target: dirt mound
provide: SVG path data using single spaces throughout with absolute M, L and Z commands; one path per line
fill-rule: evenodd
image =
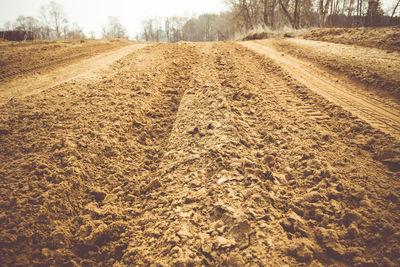
M 259 32 L 261 33 L 256 33 L 248 35 L 241 40 L 243 41 L 254 40 L 258 40 L 270 38 L 271 36 L 272 35 L 266 32 Z
M 66 65 L 91 57 L 100 53 L 109 51 L 130 44 L 128 41 L 115 39 L 117 40 L 79 40 L 57 41 L 44 41 L 22 42 L 14 42 L 6 41 L 0 42 L 0 49 L 2 52 L 0 55 L 0 82 L 5 79 L 10 79 L 37 72 L 39 73 L 60 66 Z
M 295 36 L 295 33 L 289 32 L 282 32 L 274 31 L 270 31 L 268 32 L 261 32 L 251 33 L 247 35 L 245 36 L 247 37 L 242 38 L 241 41 L 260 40 L 264 39 L 280 37 L 291 38 Z
M 300 35 L 304 39 L 324 41 L 343 44 L 356 45 L 383 49 L 391 51 L 400 51 L 400 26 L 393 26 L 395 27 L 371 28 L 333 28 L 315 29 Z
M 400 259 L 400 228 L 399 171 L 396 162 L 400 155 L 398 141 L 373 128 L 303 87 L 270 61 L 237 44 L 225 43 L 198 43 L 158 44 L 135 52 L 111 66 L 98 77 L 72 80 L 33 96 L 13 100 L 0 107 L 0 253 L 2 264 L 11 266 L 42 265 L 94 266 L 169 265 L 256 265 L 395 265 Z

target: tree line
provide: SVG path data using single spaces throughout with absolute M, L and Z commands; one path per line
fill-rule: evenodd
M 7 31 L 17 31 L 32 32 L 35 39 L 39 40 L 62 39 L 76 39 L 95 38 L 95 32 L 90 32 L 88 37 L 77 23 L 70 24 L 68 18 L 61 5 L 56 2 L 52 1 L 47 5 L 45 5 L 40 8 L 38 17 L 28 16 L 18 16 L 15 21 L 9 21 L 5 23 L 4 28 Z M 126 28 L 121 24 L 117 17 L 108 17 L 107 24 L 102 29 L 102 38 L 127 38 Z
M 351 27 L 400 25 L 400 0 L 393 0 L 392 6 L 386 11 L 382 10 L 381 0 L 225 0 L 228 10 L 219 14 L 203 14 L 199 16 L 187 17 L 160 17 L 148 19 L 142 22 L 142 32 L 135 37 L 141 40 L 158 42 L 199 41 L 218 41 L 234 39 L 238 36 L 254 31 L 265 30 L 277 30 L 287 27 L 298 29 L 312 27 Z M 42 6 L 37 17 L 27 16 L 19 16 L 14 22 L 8 22 L 4 25 L 6 30 L 24 31 L 33 33 L 34 39 L 74 39 L 95 38 L 95 33 L 91 32 L 88 37 L 77 23 L 70 24 L 61 4 L 51 1 L 48 5 Z M 117 17 L 109 17 L 107 23 L 102 29 L 102 38 L 127 38 L 126 30 Z
M 148 41 L 164 41 L 168 42 L 187 41 L 215 41 L 233 39 L 239 34 L 244 34 L 258 30 L 277 30 L 287 27 L 298 29 L 312 27 L 352 27 L 375 26 L 387 26 L 400 24 L 400 0 L 395 0 L 391 8 L 385 11 L 382 9 L 381 0 L 225 0 L 229 11 L 218 14 L 205 14 L 194 17 L 173 17 L 146 19 L 142 24 L 142 34 L 138 38 Z
M 235 34 L 236 30 L 235 25 L 231 24 L 232 20 L 231 13 L 227 12 L 228 13 L 214 14 L 204 14 L 194 17 L 180 17 L 176 16 L 170 17 L 159 17 L 151 19 L 148 19 L 142 22 L 142 28 L 143 28 L 141 36 L 136 37 L 142 39 L 146 41 L 152 41 L 177 42 L 182 40 L 185 41 L 218 41 L 230 39 Z
M 239 28 L 246 31 L 259 27 L 266 27 L 273 30 L 289 26 L 295 29 L 310 27 L 352 27 L 375 26 L 387 26 L 399 24 L 400 8 L 398 8 L 400 0 L 394 0 L 396 1 L 390 9 L 385 12 L 382 8 L 382 4 L 381 0 L 225 0 L 228 5 Z

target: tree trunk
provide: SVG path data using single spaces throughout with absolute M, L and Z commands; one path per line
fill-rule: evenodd
M 271 27 L 273 30 L 275 23 L 275 14 L 276 0 L 271 0 L 271 16 L 270 14 Z
M 268 0 L 264 0 L 263 18 L 264 24 L 267 28 L 268 26 L 268 10 L 267 12 L 268 4 Z
M 390 20 L 390 22 L 393 20 L 396 10 L 398 7 L 400 3 L 400 0 L 398 0 L 396 5 L 393 10 Z
M 292 27 L 295 28 L 295 25 L 294 20 L 288 11 L 286 7 L 283 3 L 282 0 L 279 0 L 279 3 L 284 13 L 288 19 Z
M 350 0 L 348 11 L 347 18 L 347 25 L 348 27 L 352 27 L 354 22 L 353 21 L 352 17 L 351 19 L 353 8 L 354 0 Z
M 343 4 L 341 12 L 341 15 L 344 15 L 345 8 L 346 4 L 346 0 L 343 0 Z
M 299 20 L 300 16 L 299 7 L 299 1 L 301 0 L 295 0 L 295 5 L 293 17 L 294 23 L 294 28 L 297 29 L 299 28 Z
M 327 16 L 326 17 L 329 8 L 328 8 L 331 1 L 332 0 L 326 0 L 325 4 L 324 5 L 324 0 L 320 0 L 319 3 L 319 21 L 320 27 L 325 27 L 326 24 Z

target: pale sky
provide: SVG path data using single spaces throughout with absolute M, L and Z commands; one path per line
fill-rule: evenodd
M 223 0 L 56 0 L 54 1 L 62 5 L 70 23 L 76 22 L 87 33 L 94 30 L 100 38 L 101 27 L 106 24 L 108 16 L 117 16 L 126 29 L 131 39 L 137 34 L 141 32 L 141 21 L 149 18 L 169 16 L 190 16 L 194 14 L 213 13 L 217 13 L 226 10 Z M 40 7 L 48 4 L 51 0 L 0 0 L 0 27 L 1 29 L 6 21 L 13 21 L 20 15 L 38 17 Z
M 76 22 L 82 27 L 87 34 L 94 30 L 100 38 L 101 27 L 106 24 L 108 16 L 117 16 L 121 22 L 126 28 L 130 38 L 134 38 L 136 34 L 141 32 L 141 21 L 149 18 L 158 17 L 172 16 L 176 15 L 181 16 L 190 16 L 194 14 L 213 13 L 218 13 L 225 10 L 224 0 L 55 0 L 62 5 L 70 23 Z M 13 21 L 20 15 L 38 17 L 40 7 L 48 4 L 51 0 L 0 0 L 0 27 L 1 29 L 6 21 Z M 381 0 L 385 11 L 394 4 L 395 0 Z

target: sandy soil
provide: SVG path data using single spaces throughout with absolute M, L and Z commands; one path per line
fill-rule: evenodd
M 93 78 L 99 76 L 96 71 L 107 66 L 131 53 L 137 49 L 143 48 L 146 44 L 134 44 L 121 47 L 122 48 L 115 48 L 111 51 L 104 51 L 100 54 L 65 66 L 53 65 L 51 70 L 48 70 L 42 74 L 26 75 L 17 79 L 11 79 L 0 83 L 0 105 L 12 100 L 18 97 L 22 97 L 35 94 L 69 80 L 75 79 L 79 77 L 86 77 L 90 76 Z
M 363 83 L 367 90 L 389 96 L 383 92 L 388 92 L 390 96 L 395 97 L 400 100 L 400 67 L 400 52 L 394 52 L 388 53 L 383 50 L 373 48 L 361 47 L 317 41 L 306 40 L 293 38 L 288 38 L 284 39 L 275 39 L 273 46 L 279 51 L 293 55 L 300 58 L 306 59 L 319 64 L 333 70 L 335 70 Z
M 0 107 L 0 256 L 3 265 L 79 265 L 86 266 L 175 265 L 251 266 L 268 265 L 280 266 L 325 265 L 371 266 L 376 265 L 396 266 L 400 259 L 400 142 L 376 129 L 300 84 L 272 61 L 237 44 L 224 42 L 195 44 L 187 43 L 153 45 L 136 51 L 111 65 L 96 78 L 82 77 L 68 81 L 33 95 L 14 99 Z
M 367 28 L 333 28 L 315 29 L 308 32 L 302 33 L 300 36 L 305 39 L 330 42 L 343 44 L 354 45 L 376 48 L 384 49 L 390 51 L 396 51 L 400 52 L 400 26 L 395 26 L 393 27 Z
M 295 79 L 307 87 L 328 100 L 342 107 L 356 116 L 371 124 L 372 126 L 385 132 L 395 137 L 400 138 L 400 105 L 396 99 L 392 99 L 386 96 L 383 97 L 370 90 L 365 90 L 364 86 L 354 82 L 341 76 L 334 75 L 330 72 L 322 69 L 319 64 L 313 64 L 290 55 L 279 52 L 273 48 L 278 40 L 265 40 L 263 41 L 242 42 L 241 44 L 257 52 L 270 58 L 277 64 L 283 68 Z
M 124 46 L 131 44 L 131 42 L 123 40 L 116 39 L 114 40 L 83 40 L 47 41 L 32 41 L 22 42 L 0 41 L 0 81 L 10 80 L 35 73 L 40 74 L 52 69 L 62 66 L 70 65 L 71 63 L 78 62 L 84 59 Z

